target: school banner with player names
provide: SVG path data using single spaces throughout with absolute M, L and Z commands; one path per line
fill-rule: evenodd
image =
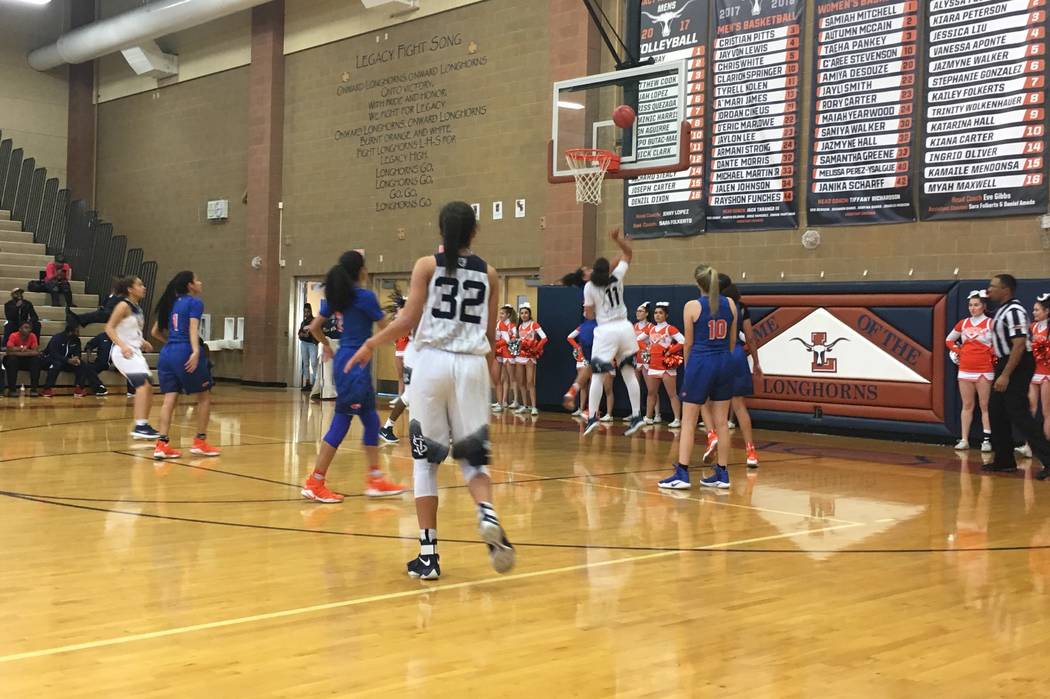
M 696 235 L 705 231 L 704 180 L 704 119 L 709 15 L 707 2 L 692 0 L 638 0 L 633 9 L 638 12 L 640 59 L 652 59 L 659 63 L 683 60 L 687 61 L 686 113 L 691 126 L 691 166 L 687 171 L 643 176 L 626 181 L 624 192 L 624 216 L 626 231 L 635 238 Z M 639 87 L 637 115 L 638 120 L 636 154 L 639 159 L 656 156 L 658 150 L 667 148 L 668 139 L 680 131 L 680 122 L 668 117 L 667 102 L 676 96 L 676 88 L 665 84 L 661 79 L 643 80 Z
M 796 191 L 799 115 L 800 32 L 805 0 L 716 0 L 715 38 L 711 53 L 713 105 L 709 163 L 708 230 L 719 231 L 797 227 Z
M 920 196 L 920 219 L 939 219 L 1043 213 L 1047 211 L 1046 116 L 1046 0 L 927 0 L 925 112 L 922 153 L 922 188 Z
M 816 3 L 815 64 L 811 110 L 813 126 L 807 206 L 809 225 L 840 225 L 915 221 L 911 167 L 917 91 L 918 0 L 820 0 Z

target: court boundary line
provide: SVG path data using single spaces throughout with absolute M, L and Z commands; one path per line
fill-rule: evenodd
M 447 584 L 438 584 L 417 589 L 352 598 L 340 601 L 263 613 L 148 632 L 139 633 L 0 656 L 0 664 L 169 637 L 204 631 L 327 611 L 378 602 L 409 598 L 444 590 L 452 590 L 534 578 L 582 570 L 670 557 L 691 551 L 716 551 L 723 548 L 812 534 L 863 525 L 848 524 L 825 528 L 737 540 L 688 549 L 663 551 L 611 560 L 572 565 Z

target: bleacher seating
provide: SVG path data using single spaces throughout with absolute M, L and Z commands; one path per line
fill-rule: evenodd
M 65 308 L 52 306 L 49 294 L 28 292 L 28 282 L 39 279 L 48 262 L 58 253 L 63 253 L 73 269 L 74 311 L 82 313 L 96 309 L 108 293 L 113 278 L 125 274 L 135 274 L 143 278 L 151 292 L 144 303 L 147 313 L 152 302 L 157 266 L 154 261 L 144 261 L 142 248 L 127 249 L 127 238 L 122 235 L 114 235 L 113 226 L 103 221 L 81 201 L 70 201 L 70 191 L 60 188 L 57 178 L 47 178 L 46 168 L 35 168 L 35 162 L 0 134 L 0 304 L 9 302 L 11 289 L 18 287 L 26 289 L 25 299 L 34 304 L 42 324 L 41 348 L 45 347 L 53 334 L 63 331 L 65 323 Z M 111 391 L 124 387 L 124 378 L 112 370 L 99 376 Z M 57 385 L 56 396 L 71 392 L 73 375 L 63 372 Z M 80 330 L 83 345 L 104 329 L 104 325 L 94 324 Z M 156 352 L 145 355 L 151 367 L 156 366 Z M 28 376 L 23 372 L 19 382 L 28 384 Z

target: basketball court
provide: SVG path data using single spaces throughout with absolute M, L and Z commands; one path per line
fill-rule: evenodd
M 384 0 L 233 2 L 111 0 L 71 8 L 17 49 L 41 81 L 63 76 L 70 157 L 57 169 L 42 146 L 5 122 L 9 94 L 0 98 L 0 300 L 32 280 L 42 347 L 70 321 L 41 270 L 61 252 L 73 262 L 69 304 L 94 310 L 118 275 L 144 280 L 146 318 L 175 270 L 193 268 L 208 286 L 199 337 L 210 346 L 215 388 L 207 437 L 221 456 L 194 457 L 195 401 L 181 400 L 170 428 L 178 459 L 128 437 L 135 414 L 119 373 L 101 371 L 109 396 L 73 397 L 69 380 L 44 399 L 17 391 L 0 403 L 0 537 L 0 698 L 153 697 L 875 697 L 975 699 L 1050 696 L 1043 649 L 1050 632 L 1050 486 L 1035 479 L 1040 461 L 1019 457 L 1016 473 L 990 473 L 978 420 L 962 435 L 956 370 L 943 343 L 995 261 L 1027 276 L 1023 296 L 1044 290 L 1048 233 L 1043 90 L 1046 14 L 1033 3 L 958 2 L 1002 18 L 972 24 L 948 2 L 807 3 L 799 0 Z M 536 364 L 533 406 L 498 406 L 490 420 L 492 499 L 517 556 L 513 569 L 499 576 L 478 533 L 479 508 L 454 463 L 439 467 L 440 580 L 409 578 L 405 564 L 436 544 L 415 508 L 411 408 L 393 425 L 400 442 L 381 446 L 378 468 L 405 492 L 368 498 L 361 420 L 355 418 L 325 481 L 318 454 L 336 411 L 331 365 L 323 391 L 301 369 L 304 305 L 320 310 L 327 270 L 350 248 L 379 303 L 406 295 L 415 259 L 438 251 L 437 211 L 452 200 L 476 213 L 462 240 L 501 270 L 492 298 L 545 324 L 551 343 Z M 698 427 L 691 489 L 658 487 L 676 465 L 681 432 L 658 419 L 625 438 L 626 401 L 617 383 L 616 419 L 591 433 L 560 404 L 577 371 L 564 337 L 581 326 L 580 289 L 557 280 L 633 249 L 609 245 L 605 229 L 624 227 L 635 252 L 620 308 L 655 302 L 672 325 L 697 295 L 694 269 L 730 274 L 752 310 L 764 371 L 749 394 L 760 466 L 746 466 L 743 431 L 732 431 L 731 488 L 699 487 L 705 427 Z M 371 364 L 382 420 L 399 375 L 391 345 Z M 962 105 L 970 81 L 1024 94 Z M 160 6 L 176 18 L 121 43 L 101 29 L 161 22 Z M 932 220 L 1028 214 L 1017 227 Z M 344 502 L 314 503 L 307 479 L 318 475 Z M 989 260 L 989 230 L 1004 231 L 1003 260 Z M 466 306 L 487 308 L 488 271 L 484 275 Z M 991 147 L 964 149 L 1007 138 L 1003 162 Z M 328 338 L 340 338 L 343 318 L 335 311 Z M 985 177 L 978 196 L 962 172 Z M 158 354 L 140 353 L 155 373 Z
M 3 412 L 2 481 L 7 528 L 3 576 L 8 614 L 0 658 L 0 680 L 5 696 L 290 696 L 499 695 L 614 696 L 987 696 L 1046 693 L 1040 646 L 1050 629 L 1045 606 L 1050 525 L 1047 497 L 1027 468 L 1019 478 L 980 474 L 981 458 L 961 458 L 942 447 L 760 431 L 763 462 L 757 471 L 733 463 L 731 492 L 657 492 L 678 445 L 672 431 L 657 426 L 628 441 L 619 424 L 584 442 L 578 424 L 564 416 L 493 418 L 493 476 L 505 524 L 519 551 L 519 564 L 509 575 L 495 576 L 475 534 L 473 504 L 452 468 L 441 472 L 444 577 L 430 585 L 406 578 L 402 567 L 415 551 L 417 532 L 410 494 L 378 501 L 360 497 L 360 454 L 348 447 L 336 458 L 334 486 L 350 496 L 343 505 L 317 506 L 297 494 L 331 411 L 287 392 L 222 387 L 213 412 L 224 457 L 158 463 L 126 442 L 129 409 L 117 402 Z M 411 478 L 410 450 L 404 443 L 385 448 L 382 466 L 399 479 Z M 180 426 L 192 424 L 192 415 L 181 410 Z

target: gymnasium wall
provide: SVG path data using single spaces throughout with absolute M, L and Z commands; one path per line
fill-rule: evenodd
M 165 51 L 177 54 L 179 58 L 179 75 L 161 80 L 135 75 L 119 52 L 102 58 L 98 62 L 98 101 L 103 102 L 203 77 L 249 64 L 251 60 L 251 11 L 243 11 L 202 25 L 162 37 L 156 41 Z M 368 10 L 355 0 L 285 0 L 285 53 L 290 54 L 378 29 L 416 20 L 481 0 L 425 0 L 418 11 L 391 18 L 391 6 Z M 100 0 L 97 14 L 101 18 L 111 17 L 143 5 L 141 0 Z
M 117 230 L 129 237 L 129 246 L 144 247 L 147 259 L 158 260 L 158 285 L 165 284 L 178 270 L 193 269 L 204 282 L 207 309 L 220 329 L 223 315 L 240 315 L 252 292 L 245 287 L 245 262 L 246 208 L 242 202 L 246 187 L 248 87 L 247 68 L 239 68 L 193 81 L 100 104 L 98 114 L 97 205 L 101 217 L 114 222 Z M 210 224 L 206 219 L 206 202 L 211 199 L 229 199 L 229 221 Z
M 0 7 L 0 130 L 5 138 L 12 138 L 16 147 L 23 147 L 26 157 L 35 157 L 37 167 L 47 167 L 49 177 L 58 177 L 64 187 L 66 181 L 68 92 L 68 70 L 64 67 L 45 73 L 36 72 L 26 64 L 26 55 L 30 50 L 54 40 L 67 24 L 67 3 L 55 2 L 44 8 L 8 3 Z
M 474 249 L 498 268 L 537 268 L 541 262 L 538 220 L 545 206 L 545 163 L 541 157 L 547 137 L 550 79 L 546 67 L 548 44 L 531 29 L 547 20 L 544 3 L 526 4 L 510 17 L 497 2 L 484 2 L 441 15 L 287 56 L 286 73 L 284 220 L 289 275 L 313 274 L 327 269 L 338 252 L 350 247 L 365 248 L 372 272 L 408 272 L 417 257 L 433 252 L 440 242 L 436 219 L 442 203 L 456 198 L 482 205 L 482 230 Z M 526 218 L 516 218 L 513 209 L 515 200 L 526 199 Z M 493 201 L 503 201 L 503 220 L 492 220 Z

